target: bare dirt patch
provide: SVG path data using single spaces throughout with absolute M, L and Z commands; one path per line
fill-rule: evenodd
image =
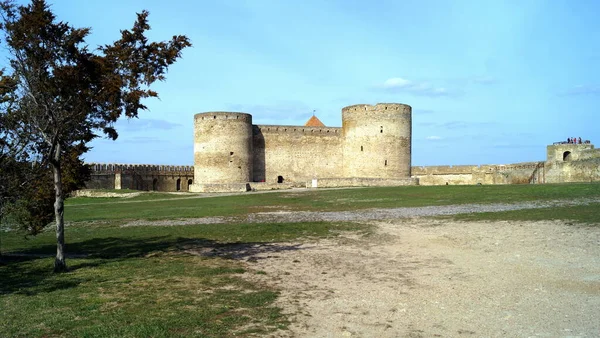
M 276 332 L 275 336 L 322 337 L 451 337 L 474 336 L 497 337 L 501 336 L 590 337 L 600 335 L 600 227 L 569 226 L 562 222 L 452 222 L 422 218 L 373 222 L 378 228 L 374 235 L 363 237 L 351 234 L 297 246 L 294 250 L 282 250 L 275 253 L 258 251 L 245 257 L 251 270 L 267 273 L 245 273 L 248 279 L 269 285 L 282 291 L 277 304 L 292 316 L 291 331 Z

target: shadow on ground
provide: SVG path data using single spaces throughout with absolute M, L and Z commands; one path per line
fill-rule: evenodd
M 114 237 L 92 239 L 67 244 L 67 262 L 70 273 L 80 269 L 97 267 L 112 262 L 137 258 L 143 258 L 149 255 L 159 253 L 183 253 L 210 258 L 220 258 L 238 260 L 257 261 L 259 255 L 301 249 L 300 244 L 286 244 L 255 242 L 245 242 L 223 243 L 212 240 L 193 238 L 172 238 L 168 236 L 158 236 L 141 239 L 121 238 Z M 15 251 L 3 254 L 0 259 L 0 295 L 14 293 L 32 295 L 43 292 L 48 292 L 75 287 L 81 283 L 91 280 L 71 273 L 63 274 L 53 274 L 52 269 L 52 264 L 56 249 L 55 245 L 43 245 L 31 249 Z M 75 264 L 69 264 L 69 259 L 76 259 Z

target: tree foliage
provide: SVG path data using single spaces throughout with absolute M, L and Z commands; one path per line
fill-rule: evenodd
M 137 14 L 137 19 L 131 29 L 121 31 L 120 40 L 91 50 L 84 40 L 91 33 L 91 28 L 75 28 L 64 22 L 58 21 L 45 0 L 33 0 L 27 5 L 17 5 L 11 1 L 0 2 L 1 19 L 0 28 L 4 33 L 4 41 L 10 54 L 10 78 L 13 82 L 12 95 L 8 96 L 11 114 L 20 125 L 27 128 L 28 142 L 34 152 L 40 155 L 42 164 L 47 162 L 52 171 L 54 190 L 54 211 L 57 230 L 57 257 L 55 263 L 55 271 L 66 271 L 66 264 L 64 258 L 64 182 L 65 158 L 87 151 L 86 144 L 95 138 L 104 135 L 114 140 L 119 136 L 113 124 L 123 115 L 129 118 L 137 117 L 140 110 L 145 110 L 144 99 L 159 96 L 149 87 L 152 83 L 164 80 L 168 67 L 181 57 L 182 50 L 192 45 L 187 37 L 180 35 L 173 36 L 171 40 L 151 43 L 145 35 L 150 28 L 147 10 Z

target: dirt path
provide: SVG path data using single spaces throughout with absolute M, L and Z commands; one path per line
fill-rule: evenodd
M 273 286 L 283 292 L 278 302 L 293 319 L 291 331 L 279 332 L 275 336 L 318 337 L 590 337 L 600 336 L 600 227 L 569 226 L 562 222 L 480 222 L 474 223 L 452 222 L 417 218 L 404 220 L 376 222 L 377 234 L 362 238 L 353 235 L 301 245 L 292 250 L 256 254 L 247 260 L 251 270 L 265 271 L 267 275 L 247 273 L 247 278 Z

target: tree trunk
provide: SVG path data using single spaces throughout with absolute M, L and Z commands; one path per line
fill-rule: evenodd
M 57 252 L 54 267 L 54 272 L 67 272 L 67 266 L 65 260 L 64 222 L 64 204 L 62 184 L 62 174 L 60 162 L 60 155 L 61 151 L 60 146 L 57 146 L 50 162 L 53 171 L 53 175 L 55 194 L 55 200 L 54 207 L 56 227 L 57 248 Z

